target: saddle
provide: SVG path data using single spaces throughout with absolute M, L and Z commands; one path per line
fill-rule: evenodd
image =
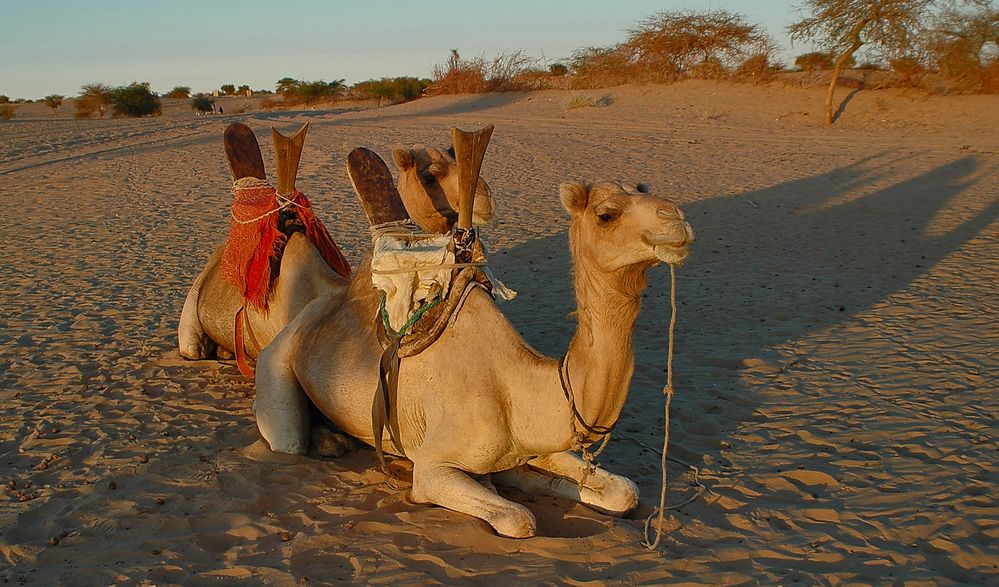
M 358 148 L 351 152 L 347 161 L 348 175 L 373 230 L 372 286 L 379 291 L 380 303 L 376 329 L 383 351 L 379 364 L 379 379 L 372 407 L 372 424 L 375 448 L 382 470 L 388 474 L 382 443 L 384 430 L 388 428 L 390 440 L 398 454 L 406 455 L 400 438 L 397 410 L 398 379 L 401 359 L 418 355 L 435 343 L 456 317 L 472 289 L 479 287 L 504 299 L 512 298 L 515 293 L 505 288 L 487 270 L 484 250 L 471 223 L 472 200 L 482 157 L 492 129 L 491 125 L 478 133 L 464 133 L 453 127 L 459 172 L 460 193 L 458 225 L 449 234 L 425 233 L 411 221 L 386 165 L 378 155 L 366 148 Z M 466 157 L 462 157 L 462 145 L 469 146 L 469 137 L 472 149 L 464 149 Z M 469 165 L 469 156 L 477 161 Z

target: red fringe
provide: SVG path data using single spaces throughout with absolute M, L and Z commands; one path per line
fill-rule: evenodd
M 270 261 L 281 258 L 288 236 L 278 230 L 279 213 L 265 214 L 279 206 L 274 188 L 252 188 L 237 191 L 232 206 L 234 215 L 239 218 L 252 218 L 263 215 L 255 224 L 242 224 L 232 220 L 221 263 L 222 277 L 238 288 L 242 293 L 244 305 L 249 304 L 265 311 L 273 279 Z M 345 278 L 350 276 L 350 265 L 322 222 L 313 213 L 309 199 L 302 192 L 296 192 L 290 197 L 297 205 L 292 208 L 306 229 L 306 236 L 318 250 L 328 266 Z

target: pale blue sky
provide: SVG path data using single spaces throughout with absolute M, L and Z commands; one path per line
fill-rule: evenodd
M 350 83 L 387 76 L 408 75 L 428 78 L 433 65 L 444 61 L 452 47 L 466 56 L 487 55 L 521 49 L 531 56 L 560 61 L 580 47 L 608 45 L 623 40 L 627 28 L 643 17 L 665 9 L 726 8 L 766 27 L 788 56 L 805 51 L 802 47 L 791 48 L 783 28 L 799 16 L 792 0 L 673 1 L 669 0 L 497 0 L 489 3 L 472 0 L 349 0 L 266 2 L 262 0 L 44 0 L 3 0 L 0 23 L 0 94 L 34 99 L 54 92 L 72 97 L 84 83 L 98 82 L 114 85 L 136 81 L 149 81 L 154 91 L 164 92 L 177 85 L 191 86 L 195 91 L 209 91 L 226 82 L 270 89 L 284 76 L 307 80 L 344 78 Z

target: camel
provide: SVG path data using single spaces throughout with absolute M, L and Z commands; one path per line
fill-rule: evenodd
M 411 500 L 433 504 L 483 519 L 500 535 L 519 538 L 536 535 L 537 522 L 528 508 L 498 496 L 490 481 L 516 487 L 528 493 L 561 496 L 613 515 L 624 515 L 638 505 L 638 488 L 631 480 L 591 465 L 571 451 L 600 437 L 586 430 L 607 430 L 617 421 L 627 396 L 634 367 L 632 336 L 649 267 L 662 263 L 682 263 L 695 236 L 678 205 L 648 193 L 646 187 L 610 182 L 590 184 L 566 183 L 560 186 L 561 201 L 570 216 L 569 239 L 573 261 L 578 327 L 563 359 L 543 356 L 526 343 L 482 288 L 472 288 L 440 339 L 421 353 L 401 360 L 394 414 L 398 447 L 390 437 L 381 441 L 381 450 L 413 461 Z M 366 260 L 346 286 L 314 298 L 260 354 L 257 365 L 255 413 L 259 431 L 273 452 L 304 454 L 310 446 L 310 406 L 316 406 L 340 431 L 373 446 L 372 402 L 378 382 L 381 347 L 375 330 L 379 296 L 371 287 L 370 266 Z
M 278 275 L 273 284 L 266 312 L 247 305 L 245 345 L 246 355 L 253 358 L 304 308 L 319 295 L 334 295 L 347 287 L 347 281 L 328 266 L 315 248 L 301 233 L 295 233 L 289 238 L 282 255 Z M 220 269 L 223 247 L 220 243 L 190 289 L 184 304 L 178 328 L 179 353 L 182 357 L 193 360 L 209 358 L 216 351 L 220 357 L 231 357 L 235 349 L 235 314 L 243 305 L 240 293 L 233 285 L 222 279 Z M 426 230 L 445 232 L 450 229 L 451 215 L 448 211 L 457 209 L 457 173 L 454 158 L 446 152 L 419 144 L 408 147 L 396 147 L 393 152 L 400 169 L 398 190 L 409 213 Z M 237 131 L 247 143 L 248 153 L 227 151 L 234 180 L 250 176 L 265 179 L 266 174 L 256 141 L 250 129 L 238 123 L 227 128 L 227 135 Z M 291 167 L 278 163 L 278 182 L 284 194 L 294 189 L 298 163 L 308 124 L 293 137 L 285 137 L 274 131 L 275 146 L 293 150 Z M 491 190 L 484 180 L 479 180 L 476 190 L 477 214 L 475 224 L 486 223 L 494 208 Z
M 410 217 L 422 228 L 429 232 L 448 233 L 458 219 L 458 178 L 453 147 L 446 151 L 420 144 L 416 144 L 411 147 L 397 147 L 392 150 L 393 160 L 399 172 L 398 188 Z M 475 225 L 483 225 L 489 222 L 494 211 L 495 205 L 490 189 L 484 180 L 479 179 L 477 183 L 472 220 Z

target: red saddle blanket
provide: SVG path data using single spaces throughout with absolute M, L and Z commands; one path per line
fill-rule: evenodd
M 261 310 L 266 310 L 271 286 L 277 274 L 272 275 L 272 260 L 276 269 L 290 234 L 283 232 L 279 223 L 282 211 L 286 210 L 294 215 L 304 228 L 305 235 L 317 249 L 327 264 L 340 275 L 348 278 L 352 269 L 320 219 L 313 213 L 309 199 L 302 192 L 296 191 L 286 196 L 279 196 L 274 188 L 267 185 L 235 188 L 231 210 L 232 219 L 221 262 L 221 276 L 238 288 L 242 295 L 244 306 L 249 304 Z

